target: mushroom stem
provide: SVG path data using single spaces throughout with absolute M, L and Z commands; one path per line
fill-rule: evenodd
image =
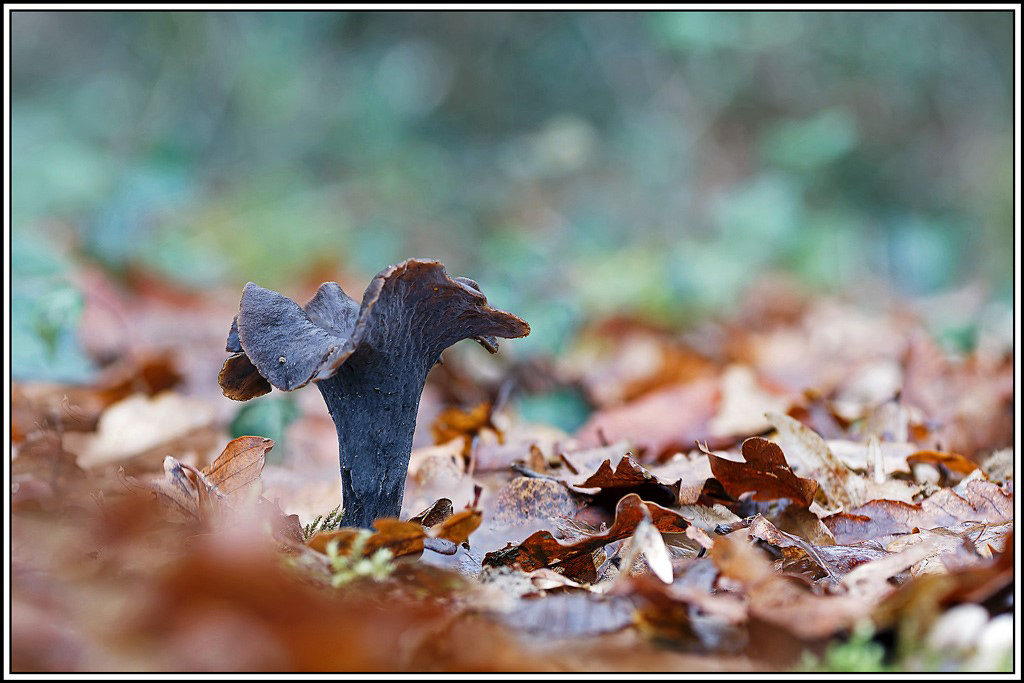
M 370 527 L 375 519 L 386 517 L 398 517 L 401 512 L 406 474 L 410 457 L 419 401 L 426 380 L 426 372 L 399 378 L 377 370 L 381 367 L 361 362 L 358 352 L 332 377 L 317 383 L 337 430 L 345 526 Z

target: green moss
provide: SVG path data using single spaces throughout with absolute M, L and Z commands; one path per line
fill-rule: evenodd
M 885 661 L 885 649 L 883 645 L 873 640 L 874 629 L 870 622 L 863 622 L 856 627 L 848 640 L 831 644 L 820 658 L 806 652 L 797 670 L 801 672 L 827 673 L 873 673 L 892 672 L 898 670 Z
M 365 543 L 372 533 L 366 530 L 362 530 L 348 553 L 343 555 L 339 553 L 337 540 L 333 540 L 328 543 L 326 550 L 329 558 L 332 577 L 332 585 L 336 588 L 360 578 L 367 578 L 377 581 L 385 580 L 394 569 L 393 556 L 392 552 L 386 548 L 380 548 L 368 557 L 364 556 Z

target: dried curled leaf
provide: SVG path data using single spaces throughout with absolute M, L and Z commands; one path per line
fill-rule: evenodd
M 482 521 L 482 512 L 478 509 L 473 507 L 450 516 L 429 530 L 428 535 L 432 538 L 444 539 L 456 544 L 460 544 L 466 542 L 472 532 L 479 528 Z
M 175 521 L 189 523 L 198 522 L 205 523 L 218 518 L 230 508 L 243 504 L 254 503 L 258 495 L 266 455 L 274 446 L 274 440 L 257 436 L 243 436 L 229 442 L 217 459 L 206 468 L 199 470 L 170 456 L 165 457 L 163 463 L 164 477 L 145 482 L 121 474 L 122 483 L 131 490 L 153 493 L 164 511 Z
M 666 584 L 646 575 L 632 576 L 617 590 L 634 598 L 637 607 L 634 618 L 635 624 L 641 633 L 671 642 L 713 651 L 738 649 L 747 639 L 744 627 L 747 617 L 746 603 L 735 595 L 723 592 L 713 593 L 711 584 L 717 574 L 712 566 L 710 572 L 696 571 L 695 566 L 681 579 L 672 584 Z M 708 582 L 697 582 L 687 579 L 690 574 L 708 574 Z
M 673 579 L 673 572 L 669 552 L 661 535 L 650 522 L 649 513 L 645 512 L 644 516 L 637 525 L 631 538 L 626 542 L 627 547 L 622 555 L 621 566 L 624 572 L 619 575 L 625 577 L 631 573 L 635 562 L 642 555 L 652 574 L 665 584 L 671 584 Z
M 963 476 L 969 475 L 974 471 L 979 469 L 978 465 L 960 454 L 930 450 L 922 450 L 907 456 L 906 461 L 912 467 L 918 464 L 926 464 L 931 465 L 943 472 L 943 480 L 949 479 L 948 472 L 960 475 L 957 479 Z
M 953 526 L 961 522 L 1002 523 L 1013 519 L 1013 496 L 994 483 L 982 480 L 974 480 L 961 485 L 960 491 L 945 488 L 918 504 L 887 500 L 871 501 L 848 512 L 829 516 L 822 520 L 835 536 L 838 543 L 846 544 L 868 539 L 881 540 L 897 535 L 910 533 L 915 529 L 930 529 Z
M 211 499 L 209 488 L 200 478 L 201 474 L 193 468 L 183 465 L 171 456 L 166 456 L 163 462 L 164 477 L 141 483 L 135 478 L 124 475 L 123 469 L 119 470 L 122 483 L 130 490 L 142 493 L 153 493 L 163 514 L 174 522 L 192 523 L 205 520 L 204 509 L 209 510 L 209 503 L 204 507 L 201 502 Z
M 621 458 L 613 471 L 610 460 L 604 460 L 595 473 L 576 486 L 580 488 L 599 488 L 618 497 L 630 492 L 636 493 L 644 499 L 670 505 L 678 504 L 681 484 L 681 480 L 671 483 L 661 479 L 637 463 L 630 455 L 626 454 Z
M 782 531 L 762 516 L 758 514 L 751 522 L 749 528 L 750 535 L 782 550 L 784 559 L 787 564 L 807 559 L 819 566 L 833 581 L 837 582 L 856 566 L 887 556 L 888 552 L 879 547 L 863 546 L 815 545 L 795 535 Z
M 1006 550 L 981 562 L 939 573 L 921 574 L 900 586 L 885 597 L 872 612 L 872 619 L 881 630 L 898 624 L 915 638 L 923 637 L 928 629 L 943 610 L 950 605 L 963 604 L 979 605 L 991 602 L 995 596 L 1012 594 L 1014 581 L 1014 554 L 1011 539 L 1007 538 Z
M 487 554 L 482 562 L 486 566 L 517 566 L 527 572 L 543 567 L 560 567 L 572 578 L 589 575 L 593 577 L 594 569 L 591 553 L 611 542 L 623 539 L 632 534 L 645 515 L 645 507 L 654 528 L 664 533 L 683 533 L 689 525 L 680 514 L 655 504 L 642 501 L 637 494 L 629 494 L 621 499 L 617 505 L 614 523 L 606 532 L 566 543 L 557 539 L 548 531 L 538 531 L 522 542 Z
M 871 562 L 863 564 L 855 568 L 842 579 L 841 585 L 851 597 L 873 604 L 879 601 L 896 588 L 889 579 L 907 570 L 917 563 L 942 550 L 944 539 L 937 537 L 927 538 L 899 552 Z
M 790 499 L 806 507 L 810 505 L 818 488 L 817 481 L 797 477 L 789 466 L 781 448 L 777 444 L 759 437 L 752 437 L 743 442 L 741 449 L 745 462 L 741 463 L 725 459 L 706 451 L 713 474 L 731 496 L 737 497 L 746 492 L 754 492 L 753 499 L 759 501 L 769 501 L 784 498 Z
M 418 523 L 425 527 L 430 527 L 442 522 L 453 514 L 453 504 L 451 500 L 447 498 L 441 498 L 417 515 L 409 519 L 409 521 Z
M 570 472 L 575 475 L 596 470 L 605 459 L 617 465 L 619 460 L 629 453 L 631 446 L 629 440 L 620 440 L 608 445 L 577 449 L 569 451 L 559 450 L 559 457 L 561 461 Z
M 363 556 L 369 556 L 381 548 L 387 548 L 395 556 L 418 555 L 424 550 L 424 542 L 428 539 L 440 539 L 455 544 L 461 544 L 468 540 L 470 534 L 478 528 L 482 520 L 482 512 L 474 505 L 458 513 L 448 516 L 432 527 L 426 528 L 417 520 L 401 521 L 390 517 L 374 521 L 375 532 L 368 537 L 362 546 Z M 337 552 L 342 555 L 349 554 L 355 542 L 365 530 L 347 527 L 333 531 L 317 533 L 308 540 L 307 545 L 314 550 L 325 553 L 329 543 L 337 540 Z M 444 500 L 450 508 L 450 501 L 443 499 L 423 513 L 428 513 L 437 508 L 443 511 L 445 507 Z
M 410 555 L 419 555 L 423 549 L 427 531 L 419 523 L 389 518 L 374 521 L 375 532 L 368 537 L 362 547 L 363 556 L 371 556 L 382 547 L 390 550 L 395 557 Z M 366 531 L 355 528 L 343 528 L 335 531 L 318 533 L 308 540 L 307 545 L 318 552 L 326 553 L 328 544 L 333 541 L 337 542 L 337 551 L 340 556 L 350 554 L 357 539 Z
M 209 482 L 225 495 L 240 493 L 258 484 L 265 463 L 266 455 L 275 445 L 273 439 L 257 436 L 241 436 L 228 443 L 224 450 L 203 472 Z
M 471 449 L 473 437 L 485 428 L 491 428 L 497 435 L 500 444 L 502 440 L 502 433 L 492 424 L 492 405 L 488 402 L 484 402 L 469 410 L 464 410 L 456 406 L 445 409 L 435 420 L 431 427 L 435 444 L 443 444 L 457 438 L 461 439 L 463 443 L 463 454 L 468 457 Z
M 845 510 L 856 503 L 851 496 L 848 483 L 851 473 L 844 463 L 833 454 L 825 440 L 812 430 L 793 418 L 781 413 L 768 413 L 766 416 L 771 425 L 776 429 L 781 446 L 789 456 L 789 460 L 803 473 L 814 477 L 818 482 L 829 504 L 842 506 Z

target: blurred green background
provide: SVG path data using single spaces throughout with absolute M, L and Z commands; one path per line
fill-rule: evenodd
M 520 345 L 528 352 L 558 353 L 582 319 L 625 310 L 672 323 L 727 309 L 760 272 L 782 269 L 817 287 L 842 290 L 880 279 L 900 291 L 922 295 L 981 280 L 995 297 L 1011 297 L 1013 262 L 1013 20 L 1011 12 L 350 13 L 16 12 L 12 15 L 13 367 L 15 375 L 80 377 L 90 365 L 75 348 L 74 327 L 82 300 L 66 274 L 85 259 L 117 273 L 137 267 L 194 287 L 237 287 L 250 280 L 277 287 L 314 269 L 369 276 L 407 256 L 440 258 L 452 273 L 476 278 L 495 304 L 529 319 L 534 333 Z

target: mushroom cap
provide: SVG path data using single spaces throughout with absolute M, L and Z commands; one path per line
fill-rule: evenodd
M 382 270 L 369 285 L 359 305 L 334 282 L 324 283 L 303 307 L 283 295 L 250 282 L 244 288 L 239 310 L 227 338 L 226 350 L 232 353 L 223 366 L 218 380 L 226 397 L 244 401 L 269 392 L 272 386 L 288 392 L 333 376 L 358 348 L 368 347 L 387 356 L 416 356 L 428 369 L 444 349 L 462 339 L 473 338 L 493 354 L 498 349 L 497 338 L 515 338 L 529 335 L 530 325 L 513 314 L 491 308 L 476 282 L 467 278 L 451 278 L 438 260 L 410 259 Z

